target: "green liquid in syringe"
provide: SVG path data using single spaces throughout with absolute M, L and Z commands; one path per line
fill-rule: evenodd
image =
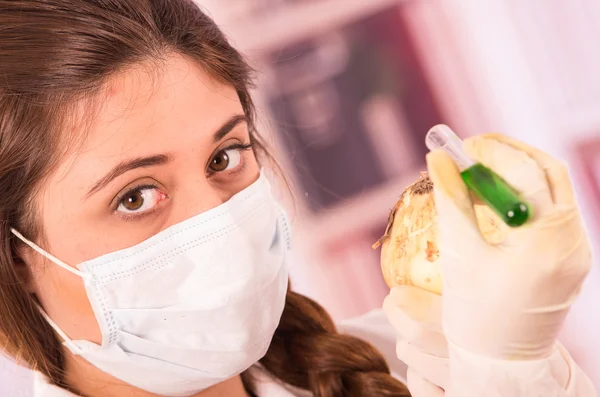
M 468 168 L 461 172 L 462 179 L 468 187 L 471 190 L 484 202 L 500 216 L 506 224 L 512 227 L 517 227 L 522 225 L 528 220 L 531 215 L 531 211 L 527 203 L 520 199 L 519 194 L 506 182 L 499 176 L 491 170 L 480 163 L 476 163 Z

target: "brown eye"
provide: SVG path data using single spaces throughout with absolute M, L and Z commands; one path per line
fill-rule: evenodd
M 230 161 L 229 155 L 228 155 L 227 151 L 222 151 L 218 153 L 213 158 L 209 167 L 213 172 L 221 172 L 227 169 L 229 165 Z
M 131 191 L 122 196 L 122 197 L 119 201 L 117 211 L 124 213 L 141 213 L 153 208 L 155 206 L 161 201 L 166 198 L 157 188 L 148 186 L 149 187 L 141 187 Z
M 128 211 L 137 211 L 143 206 L 144 200 L 144 196 L 141 190 L 132 192 L 123 198 L 122 203 L 123 207 Z

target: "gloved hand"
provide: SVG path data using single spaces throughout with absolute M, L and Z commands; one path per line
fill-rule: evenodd
M 587 235 L 581 220 L 566 165 L 546 154 L 513 139 L 499 135 L 487 135 L 467 139 L 464 144 L 465 151 L 473 159 L 489 167 L 521 193 L 522 197 L 532 205 L 535 215 L 526 225 L 513 229 L 506 240 L 498 246 L 489 245 L 481 235 L 474 215 L 471 197 L 455 165 L 447 154 L 439 150 L 431 152 L 427 158 L 429 174 L 433 182 L 440 232 L 439 246 L 444 278 L 443 301 L 443 326 L 446 337 L 451 343 L 473 354 L 501 360 L 534 360 L 548 357 L 569 308 L 577 296 L 591 265 L 591 251 Z
M 384 301 L 383 308 L 387 318 L 397 331 L 397 357 L 408 366 L 407 385 L 413 397 L 488 396 L 514 397 L 540 395 L 547 397 L 595 397 L 596 393 L 591 382 L 570 356 L 564 347 L 556 341 L 551 356 L 546 359 L 521 361 L 510 360 L 496 360 L 466 352 L 454 346 L 449 347 L 442 331 L 442 297 L 412 286 L 400 286 L 392 289 Z M 450 348 L 452 360 L 448 358 Z
M 447 342 L 442 330 L 442 296 L 406 284 L 392 289 L 384 301 L 383 308 L 387 318 L 397 331 L 396 353 L 398 358 L 408 366 L 407 381 L 407 386 L 413 397 L 444 397 L 444 389 L 448 386 L 450 373 L 449 367 Z

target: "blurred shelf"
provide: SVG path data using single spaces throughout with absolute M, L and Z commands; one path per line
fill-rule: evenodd
M 391 210 L 406 187 L 414 182 L 419 178 L 420 172 L 425 170 L 427 166 L 423 165 L 404 174 L 404 176 L 394 179 L 355 197 L 347 200 L 342 203 L 319 214 L 305 219 L 300 219 L 297 225 L 299 237 L 310 246 L 322 246 L 337 243 L 355 233 L 363 233 L 385 224 Z
M 303 40 L 343 26 L 387 8 L 411 0 L 314 0 L 276 8 L 271 12 L 230 21 L 220 24 L 227 31 L 237 47 L 253 55 L 275 51 L 289 44 Z

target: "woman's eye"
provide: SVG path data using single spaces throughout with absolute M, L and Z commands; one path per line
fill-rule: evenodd
M 156 187 L 144 187 L 142 188 L 138 188 L 127 193 L 119 200 L 117 211 L 125 213 L 139 213 L 144 212 L 154 207 L 161 199 L 162 195 Z
M 223 150 L 215 155 L 211 161 L 209 167 L 211 172 L 221 172 L 234 169 L 240 165 L 242 157 L 241 149 L 227 149 Z

